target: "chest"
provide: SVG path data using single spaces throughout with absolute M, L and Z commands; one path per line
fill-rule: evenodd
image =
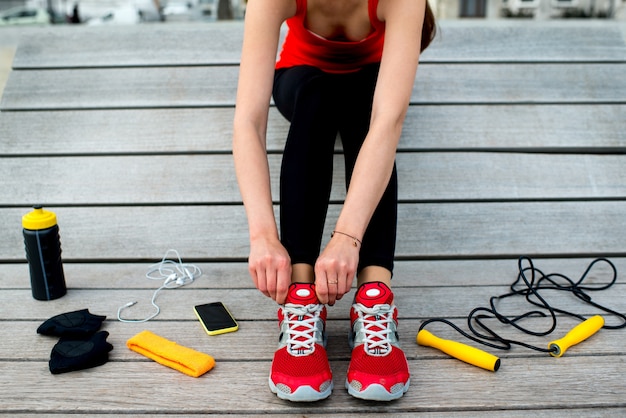
M 326 39 L 337 41 L 359 41 L 364 39 L 369 35 L 372 30 L 368 9 L 368 0 L 307 0 L 307 8 L 305 20 L 306 29 Z

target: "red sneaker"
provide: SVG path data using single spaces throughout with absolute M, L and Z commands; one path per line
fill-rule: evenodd
M 281 399 L 304 402 L 321 400 L 329 396 L 333 388 L 332 375 L 325 348 L 326 342 L 325 326 L 326 314 L 326 307 L 317 300 L 314 284 L 295 283 L 290 286 L 286 302 L 278 311 L 279 323 L 281 332 L 279 346 L 274 355 L 269 380 L 270 389 Z
M 410 377 L 407 360 L 404 353 L 399 347 L 397 331 L 397 309 L 393 303 L 393 293 L 385 284 L 378 282 L 364 283 L 357 291 L 351 311 L 351 317 L 352 331 L 350 335 L 350 343 L 353 348 L 345 385 L 348 391 L 352 396 L 363 399 L 381 401 L 388 401 L 400 398 L 409 389 Z

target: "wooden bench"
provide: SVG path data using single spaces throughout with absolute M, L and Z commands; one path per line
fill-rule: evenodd
M 275 304 L 255 290 L 247 273 L 247 225 L 234 174 L 230 140 L 242 29 L 241 22 L 94 27 L 59 27 L 34 29 L 20 38 L 11 73 L 0 104 L 0 301 L 0 366 L 1 413 L 50 414 L 189 414 L 362 415 L 386 413 L 407 416 L 429 411 L 433 416 L 468 415 L 484 416 L 521 415 L 559 416 L 565 414 L 624 414 L 625 330 L 604 330 L 558 359 L 518 347 L 499 353 L 503 367 L 495 374 L 461 363 L 440 352 L 416 345 L 415 334 L 424 319 L 443 316 L 462 325 L 472 308 L 488 304 L 489 297 L 505 293 L 517 274 L 517 257 L 528 254 L 544 272 L 558 272 L 578 279 L 594 257 L 609 256 L 620 274 L 617 285 L 593 297 L 620 312 L 626 312 L 626 84 L 626 25 L 616 22 L 443 21 L 436 42 L 423 54 L 398 154 L 400 219 L 394 287 L 400 312 L 401 341 L 411 364 L 412 386 L 404 398 L 389 404 L 364 403 L 350 397 L 342 387 L 350 354 L 347 343 L 349 296 L 328 310 L 329 352 L 336 388 L 328 401 L 298 406 L 278 400 L 267 388 L 267 376 L 276 340 Z M 35 334 L 37 326 L 52 315 L 83 308 L 108 317 L 104 327 L 114 347 L 109 364 L 94 369 L 52 376 L 46 366 L 55 339 Z M 31 297 L 20 219 L 36 202 L 57 213 L 69 294 L 55 301 L 39 302 Z M 159 365 L 125 348 L 125 340 L 145 329 L 216 357 L 216 368 L 197 380 Z M 159 294 L 160 315 L 148 323 L 128 324 L 115 320 L 118 307 L 134 299 L 140 302 L 124 313 L 141 319 L 151 313 L 150 299 L 158 284 L 145 279 L 146 270 L 172 247 L 187 261 L 198 264 L 204 272 L 192 285 Z M 238 333 L 207 337 L 193 314 L 193 304 L 222 300 L 240 321 Z M 272 108 L 268 135 L 271 171 L 277 175 L 287 123 Z M 505 335 L 545 347 L 579 321 L 561 317 L 554 337 L 528 337 L 504 328 Z M 339 155 L 328 225 L 329 231 L 345 193 Z M 598 311 L 562 295 L 556 304 L 587 316 Z M 604 266 L 593 273 L 591 282 L 604 282 L 611 272 Z M 435 327 L 437 335 L 466 342 L 449 328 Z M 520 302 L 512 302 L 512 313 L 531 309 Z M 274 174 L 274 197 L 279 185 Z

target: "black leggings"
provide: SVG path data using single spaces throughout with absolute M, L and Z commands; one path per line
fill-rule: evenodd
M 280 113 L 291 122 L 283 157 L 280 179 L 280 218 L 281 240 L 290 255 L 293 264 L 305 263 L 313 266 L 320 252 L 322 238 L 332 183 L 334 145 L 338 132 L 342 141 L 346 172 L 346 188 L 349 183 L 359 150 L 368 132 L 371 114 L 373 96 L 379 65 L 370 65 L 355 73 L 345 74 L 329 74 L 309 65 L 276 70 L 273 92 L 274 101 Z M 391 179 L 368 226 L 362 241 L 358 271 L 368 266 L 381 266 L 393 272 L 396 235 L 397 213 L 397 171 L 394 163 Z

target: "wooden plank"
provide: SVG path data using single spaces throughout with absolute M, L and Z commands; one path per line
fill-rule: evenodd
M 396 260 L 395 265 L 393 283 L 394 288 L 412 287 L 417 288 L 425 287 L 498 286 L 512 284 L 518 275 L 518 259 L 491 259 L 484 260 Z M 160 257 L 148 263 L 64 263 L 64 270 L 67 281 L 75 288 L 86 289 L 155 289 L 155 281 L 146 279 L 145 275 L 153 265 L 161 260 Z M 201 269 L 202 273 L 190 287 L 196 289 L 247 289 L 253 287 L 252 281 L 248 274 L 246 261 L 227 263 L 192 263 Z M 533 260 L 534 266 L 547 274 L 557 273 L 569 277 L 575 281 L 579 280 L 593 259 L 589 258 L 555 259 L 542 258 Z M 30 289 L 27 263 L 2 264 L 0 270 L 0 289 Z M 597 262 L 584 282 L 590 284 L 607 283 L 614 275 L 608 263 Z M 622 278 L 626 271 L 626 258 L 610 257 L 618 273 L 619 282 L 623 282 Z M 187 262 L 186 254 L 181 254 L 183 261 Z
M 348 360 L 332 362 L 336 390 L 328 401 L 311 404 L 294 404 L 277 400 L 267 387 L 268 362 L 245 362 L 221 363 L 205 376 L 194 379 L 152 362 L 112 362 L 95 369 L 54 376 L 50 375 L 44 362 L 4 363 L 0 387 L 3 391 L 3 412 L 29 411 L 41 413 L 58 412 L 88 413 L 98 411 L 118 414 L 133 413 L 214 413 L 255 414 L 259 411 L 289 414 L 328 413 L 346 413 L 363 408 L 363 402 L 350 397 L 343 388 Z M 393 403 L 368 403 L 368 411 L 380 413 L 446 411 L 450 410 L 450 394 L 454 394 L 455 409 L 468 410 L 498 410 L 539 408 L 555 408 L 562 409 L 623 407 L 620 370 L 615 367 L 615 356 L 577 358 L 544 358 L 529 363 L 527 358 L 509 360 L 506 368 L 496 373 L 489 373 L 453 360 L 411 360 L 410 365 L 415 377 L 411 388 L 403 398 Z M 155 382 L 168 389 L 168 394 L 155 396 Z M 200 402 L 197 394 L 206 391 L 208 386 L 211 393 L 211 398 Z M 37 382 L 37 391 L 23 389 L 30 381 L 25 376 Z M 544 387 L 550 381 L 550 389 L 537 391 L 537 387 Z M 133 399 L 126 401 L 130 392 Z
M 626 145 L 626 105 L 595 105 L 481 105 L 411 106 L 406 117 L 399 150 L 496 150 L 576 152 L 625 152 Z M 233 108 L 212 108 L 208 109 L 140 109 L 30 112 L 0 112 L 0 123 L 3 127 L 3 140 L 0 144 L 0 155 L 73 155 L 155 153 L 231 152 Z M 272 107 L 267 131 L 268 149 L 272 153 L 282 151 L 288 127 L 287 121 Z
M 170 156 L 137 156 L 33 158 L 18 158 L 6 159 L 0 169 L 0 178 L 4 178 L 4 193 L 0 199 L 1 205 L 24 206 L 38 202 L 45 202 L 49 205 L 78 204 L 212 204 L 241 202 L 231 155 L 174 155 Z M 626 155 L 564 155 L 481 153 L 400 153 L 397 158 L 399 177 L 399 199 L 406 201 L 567 199 L 615 198 L 626 195 Z M 345 196 L 343 156 L 335 156 L 333 200 L 343 200 Z M 269 155 L 270 169 L 274 174 L 280 171 L 281 155 Z M 278 175 L 272 177 L 272 196 L 279 196 Z M 24 179 L 31 179 L 28 189 L 24 187 Z
M 124 319 L 143 319 L 154 313 L 155 309 L 150 302 L 158 283 L 151 289 L 114 289 L 104 290 L 75 288 L 71 278 L 67 278 L 68 294 L 50 303 L 43 303 L 32 298 L 29 290 L 4 290 L 6 312 L 2 316 L 2 320 L 42 321 L 57 314 L 87 308 L 95 314 L 104 315 L 111 319 L 116 319 L 118 308 L 133 300 L 139 303 L 121 312 Z M 161 309 L 156 321 L 197 321 L 192 306 L 213 301 L 222 301 L 240 322 L 240 328 L 255 327 L 254 321 L 276 321 L 276 303 L 264 296 L 256 289 L 212 289 L 206 292 L 194 286 L 186 286 L 178 289 L 162 291 L 155 300 Z M 489 307 L 489 297 L 509 293 L 509 282 L 496 286 L 478 286 L 403 288 L 395 294 L 395 302 L 399 309 L 400 319 L 457 318 L 463 327 L 463 319 L 477 306 Z M 572 295 L 557 291 L 546 291 L 542 293 L 547 301 L 553 306 L 586 316 L 604 313 L 598 309 L 583 303 Z M 618 312 L 626 312 L 626 285 L 622 283 L 605 292 L 590 292 L 595 302 L 609 307 Z M 508 299 L 497 304 L 502 315 L 519 315 L 537 308 L 526 302 L 523 297 Z M 352 297 L 346 297 L 327 311 L 330 319 L 348 319 Z M 607 314 L 607 324 L 620 325 L 624 322 Z M 542 330 L 548 329 L 551 322 L 547 320 L 536 327 Z
M 232 138 L 233 108 L 212 108 L 208 109 L 144 109 L 27 112 L 0 112 L 0 122 L 6 131 L 5 141 L 0 142 L 0 155 L 44 155 L 67 154 L 79 155 L 92 154 L 174 153 L 229 152 L 232 148 Z M 276 143 L 278 137 L 283 137 L 288 127 L 276 110 L 273 115 L 268 135 Z
M 172 66 L 226 64 L 238 63 L 243 33 L 242 22 L 216 22 L 211 24 L 155 25 L 146 30 L 144 25 L 119 27 L 112 31 L 105 27 L 58 28 L 28 32 L 19 39 L 20 50 L 14 63 L 15 69 L 135 66 Z M 476 22 L 444 20 L 438 22 L 439 35 L 422 57 L 422 62 L 460 61 L 467 62 L 496 61 L 523 62 L 622 61 L 626 59 L 626 49 L 618 22 L 526 21 L 482 21 Z M 470 38 L 476 42 L 467 43 Z
M 437 106 L 422 105 L 409 107 L 400 144 L 400 150 L 499 150 L 575 152 L 622 152 L 626 147 L 626 106 L 593 104 L 589 105 L 558 105 L 479 105 L 457 106 L 453 105 Z
M 149 107 L 150 108 L 228 106 L 234 103 L 238 67 L 185 67 L 89 69 L 85 70 L 40 70 L 12 72 L 0 105 L 0 110 L 51 109 L 84 109 Z
M 431 103 L 455 104 L 464 103 L 516 103 L 520 104 L 533 103 L 623 103 L 623 99 L 626 95 L 626 83 L 621 76 L 623 64 L 502 64 L 496 65 L 474 64 L 428 64 L 420 66 L 414 87 L 411 102 L 420 104 Z
M 150 302 L 157 285 L 153 289 L 95 290 L 85 290 L 73 287 L 72 281 L 68 278 L 68 292 L 65 296 L 50 303 L 43 304 L 31 297 L 29 290 L 3 290 L 3 294 L 12 299 L 5 301 L 7 311 L 3 316 L 3 320 L 22 321 L 42 321 L 57 314 L 87 308 L 95 314 L 104 315 L 115 321 L 118 308 L 133 300 L 139 303 L 121 312 L 124 319 L 143 319 L 154 313 L 155 309 Z M 174 290 L 164 291 L 156 298 L 161 311 L 154 321 L 181 322 L 196 321 L 192 306 L 218 300 L 225 303 L 240 322 L 241 329 L 254 327 L 254 321 L 275 321 L 276 304 L 255 289 L 213 289 L 207 293 L 191 286 Z M 508 293 L 507 286 L 481 287 L 462 287 L 456 288 L 427 287 L 423 288 L 402 288 L 396 295 L 395 303 L 399 306 L 401 319 L 456 318 L 461 326 L 465 317 L 477 306 L 488 306 L 489 297 Z M 571 296 L 547 292 L 550 304 L 585 315 L 598 314 L 602 312 L 585 305 Z M 598 301 L 624 313 L 624 294 L 626 288 L 622 285 L 613 287 L 610 292 L 594 295 Z M 351 299 L 347 297 L 328 310 L 329 319 L 348 319 Z M 535 309 L 520 299 L 511 299 L 502 305 L 504 314 L 518 314 Z M 607 322 L 615 326 L 622 322 L 607 315 Z M 434 325 L 434 329 L 446 329 L 446 327 Z M 547 319 L 541 329 L 550 323 Z
M 615 25 L 608 22 L 577 22 L 558 20 L 548 22 L 539 20 L 530 21 L 524 20 L 516 21 L 508 19 L 502 20 L 479 20 L 471 21 L 459 19 L 438 22 L 439 34 L 435 42 L 423 54 L 421 58 L 422 62 L 531 62 L 624 61 L 626 57 L 626 45 L 619 24 Z
M 154 66 L 183 66 L 225 64 L 238 64 L 243 36 L 243 23 L 239 21 L 222 21 L 209 24 L 203 23 L 194 23 L 159 25 L 119 25 L 113 30 L 108 26 L 56 27 L 25 34 L 19 41 L 19 53 L 13 64 L 13 69 L 55 68 Z
M 1 110 L 104 109 L 229 106 L 234 105 L 238 67 L 180 67 L 18 71 L 11 74 L 0 105 Z M 418 104 L 503 103 L 612 103 L 623 104 L 626 96 L 626 83 L 621 75 L 626 71 L 626 64 L 570 64 L 424 64 L 419 68 L 411 102 Z
M 25 201 L 66 202 L 72 204 L 124 204 L 132 202 L 139 203 L 194 203 L 207 200 L 212 203 L 240 201 L 231 155 L 206 156 L 196 155 L 194 156 L 148 156 L 138 157 L 132 156 L 48 158 L 20 158 L 7 160 L 0 171 L 2 176 L 8 179 L 7 183 L 8 190 L 17 197 L 22 194 L 24 178 L 33 178 L 30 189 L 24 197 Z M 9 169 L 18 169 L 13 173 Z
M 263 361 L 271 360 L 276 347 L 278 328 L 275 320 L 240 321 L 240 329 L 235 333 L 224 334 L 216 338 L 207 336 L 198 321 L 160 321 L 156 319 L 146 323 L 131 324 L 120 322 L 111 317 L 100 328 L 110 333 L 108 340 L 115 348 L 109 357 L 116 361 L 141 361 L 135 353 L 124 348 L 128 339 L 145 329 L 190 348 L 210 354 L 219 362 L 224 361 L 250 360 Z M 54 337 L 39 335 L 36 330 L 43 321 L 3 321 L 5 335 L 11 335 L 0 348 L 0 361 L 49 361 L 51 348 L 59 340 Z M 616 337 L 622 332 L 618 330 L 602 330 L 582 343 L 569 349 L 566 353 L 567 357 L 591 355 L 615 356 L 626 354 L 622 339 Z M 417 346 L 415 337 L 423 321 L 419 319 L 406 319 L 401 317 L 399 321 L 400 344 L 409 359 L 447 359 L 446 354 L 438 350 Z M 452 339 L 480 348 L 502 358 L 503 368 L 511 357 L 539 358 L 548 355 L 518 346 L 508 351 L 490 348 L 468 340 L 451 329 L 429 324 L 426 328 L 441 338 Z M 348 343 L 349 321 L 346 317 L 327 321 L 328 343 L 328 353 L 331 361 L 349 358 L 350 350 Z M 557 329 L 550 335 L 539 337 L 526 335 L 511 328 L 497 331 L 505 338 L 515 339 L 543 348 L 548 346 L 549 341 L 556 340 L 581 321 L 559 316 Z M 549 330 L 550 321 L 534 324 L 522 324 L 538 331 Z M 465 320 L 453 319 L 459 326 L 466 328 Z M 24 351 L 24 347 L 29 347 L 29 351 Z
M 542 254 L 546 255 L 573 254 L 616 255 L 621 252 L 621 239 L 616 236 L 623 235 L 625 227 L 621 219 L 626 208 L 622 202 L 530 202 L 526 203 L 496 203 L 476 204 L 460 203 L 456 205 L 437 204 L 415 205 L 400 205 L 399 212 L 398 256 L 410 257 L 418 253 L 426 257 L 476 257 L 482 254 L 488 256 L 504 256 L 507 252 L 511 256 Z M 614 230 L 622 231 L 615 235 Z
M 398 245 L 396 253 L 398 258 L 469 258 L 500 257 L 515 258 L 521 255 L 567 256 L 623 256 L 625 201 L 565 202 L 527 202 L 400 204 L 399 209 Z M 123 207 L 48 207 L 56 212 L 60 228 L 64 256 L 68 261 L 89 260 L 150 260 L 160 258 L 167 249 L 175 248 L 189 259 L 214 260 L 245 259 L 248 255 L 248 233 L 244 209 L 240 206 L 136 206 Z M 24 260 L 20 221 L 27 208 L 0 208 L 0 236 L 5 237 L 0 243 L 0 260 Z M 338 205 L 331 205 L 324 236 L 328 237 L 338 214 Z M 94 233 L 94 222 L 105 231 L 100 233 Z

